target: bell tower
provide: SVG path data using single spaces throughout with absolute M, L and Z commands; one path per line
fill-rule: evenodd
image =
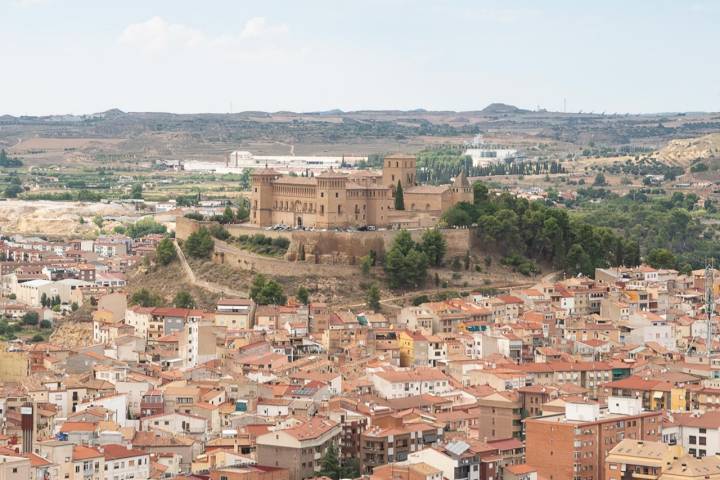
M 397 154 L 385 156 L 383 168 L 383 184 L 394 189 L 397 188 L 398 180 L 404 189 L 416 185 L 416 159 L 415 155 Z

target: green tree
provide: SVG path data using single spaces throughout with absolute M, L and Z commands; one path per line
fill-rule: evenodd
M 16 198 L 19 194 L 23 192 L 23 189 L 21 185 L 14 184 L 10 184 L 5 188 L 4 192 L 4 196 L 8 198 Z
M 161 306 L 163 302 L 161 298 L 157 295 L 144 288 L 143 288 L 131 294 L 130 301 L 130 305 L 138 305 L 142 307 L 154 307 Z
M 412 238 L 410 234 L 407 230 L 400 230 L 396 236 L 393 242 L 391 249 L 398 249 L 404 256 L 411 251 L 409 250 L 415 249 L 416 245 Z
M 607 185 L 606 179 L 603 173 L 598 173 L 595 178 L 593 184 L 595 186 L 603 186 Z
M 75 312 L 76 311 L 79 309 L 79 306 L 77 302 L 72 302 L 71 305 L 71 311 Z
M 184 243 L 183 247 L 187 255 L 194 258 L 209 258 L 214 248 L 214 241 L 208 229 L 202 226 L 201 228 L 189 235 Z
M 457 205 L 447 210 L 443 215 L 443 219 L 448 226 L 470 226 L 473 222 L 471 215 L 465 210 Z
M 639 242 L 635 241 L 625 241 L 625 251 L 622 264 L 626 266 L 632 267 L 637 266 L 641 264 L 641 260 L 640 247 Z
M 594 274 L 592 263 L 590 257 L 582 246 L 578 244 L 573 244 L 568 251 L 566 258 L 566 271 L 574 275 L 580 273 L 588 276 Z
M 360 477 L 360 466 L 358 458 L 347 458 L 343 460 L 342 467 L 342 473 L 341 478 L 347 478 L 354 479 Z
M 179 291 L 175 296 L 173 300 L 173 305 L 177 308 L 193 309 L 197 307 L 195 301 L 189 292 L 185 291 Z
M 250 296 L 258 305 L 284 305 L 287 301 L 287 297 L 285 296 L 281 285 L 274 280 L 268 280 L 263 274 L 257 274 L 253 280 L 250 291 Z
M 677 260 L 673 253 L 667 249 L 663 248 L 655 248 L 648 253 L 646 260 L 647 263 L 654 268 L 667 269 L 676 268 L 677 264 Z
M 420 246 L 423 252 L 427 255 L 430 265 L 437 266 L 441 265 L 447 250 L 447 244 L 443 235 L 439 230 L 435 229 L 425 230 L 422 236 Z
M 250 210 L 249 212 L 248 204 L 247 206 L 244 200 L 238 207 L 236 213 L 236 218 L 238 222 L 242 222 L 248 220 L 250 215 Z
M 141 183 L 137 183 L 133 185 L 131 189 L 130 198 L 135 199 L 142 199 L 143 197 L 143 188 Z
M 713 200 L 711 199 L 706 199 L 704 202 L 703 207 L 706 211 L 707 213 L 712 214 L 717 213 L 717 208 Z
M 385 269 L 390 287 L 394 289 L 399 288 L 416 287 L 424 283 L 429 262 L 428 257 L 424 252 L 420 250 L 406 230 L 403 230 L 398 233 L 393 242 L 392 246 L 385 259 Z
M 41 306 L 45 307 L 49 307 L 50 306 L 50 302 L 46 293 L 44 292 L 43 292 L 40 299 Z
M 230 206 L 226 206 L 222 215 L 222 222 L 220 222 L 226 224 L 233 223 L 235 220 L 235 214 Z
M 30 312 L 26 312 L 21 318 L 21 323 L 25 325 L 34 326 L 38 325 L 39 321 L 39 316 L 37 312 L 31 311 Z
M 158 244 L 156 248 L 156 259 L 159 264 L 164 266 L 169 264 L 176 260 L 177 256 L 177 252 L 173 243 L 171 239 L 167 238 L 163 238 Z
M 396 210 L 405 210 L 403 188 L 399 179 L 398 182 L 395 193 L 395 199 L 394 206 Z
M 216 238 L 223 241 L 228 240 L 231 236 L 228 230 L 221 225 L 214 224 L 209 227 L 209 231 L 212 237 Z
M 360 265 L 361 271 L 364 276 L 369 276 L 371 270 L 372 264 L 372 260 L 370 256 L 368 255 L 364 255 L 360 260 Z
M 127 235 L 133 238 L 139 238 L 151 234 L 163 234 L 167 232 L 167 227 L 157 222 L 151 217 L 146 217 L 132 224 L 127 227 Z
M 380 291 L 378 285 L 374 283 L 368 288 L 366 299 L 368 308 L 372 309 L 373 311 L 377 312 L 381 309 L 380 300 Z
M 334 480 L 341 480 L 343 473 L 337 449 L 334 443 L 331 442 L 321 460 L 321 469 L 319 473 L 320 476 L 325 476 Z
M 48 320 L 43 320 L 39 322 L 39 327 L 42 329 L 50 329 L 52 326 L 51 322 Z
M 93 218 L 93 222 L 97 227 L 101 229 L 103 227 L 104 221 L 103 216 L 98 214 Z
M 301 286 L 297 289 L 296 296 L 296 297 L 302 304 L 307 305 L 309 304 L 309 293 L 308 289 L 303 286 Z
M 484 183 L 480 182 L 475 182 L 473 185 L 473 196 L 474 204 L 477 206 L 484 204 L 488 199 L 489 193 L 489 189 Z

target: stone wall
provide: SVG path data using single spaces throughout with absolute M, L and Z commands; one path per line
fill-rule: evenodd
M 226 229 L 234 236 L 260 234 L 273 238 L 287 238 L 291 242 L 285 260 L 254 254 L 224 243 L 221 249 L 216 248 L 216 262 L 237 265 L 243 268 L 260 270 L 261 265 L 274 270 L 273 264 L 302 262 L 308 265 L 331 265 L 335 267 L 342 265 L 356 265 L 361 257 L 366 256 L 372 249 L 381 259 L 390 247 L 399 230 L 388 230 L 368 232 L 302 231 L 281 231 L 267 230 L 243 224 L 238 225 L 227 225 Z M 466 252 L 472 249 L 474 238 L 474 231 L 469 229 L 442 229 L 448 246 L 447 257 L 464 256 Z M 200 222 L 178 217 L 176 235 L 180 239 L 184 239 L 202 226 L 209 226 L 213 222 Z M 408 230 L 415 241 L 420 241 L 425 229 L 413 229 Z M 296 263 L 291 269 L 297 269 Z M 215 241 L 219 246 L 221 242 Z
M 227 265 L 254 272 L 262 273 L 271 276 L 287 276 L 291 277 L 313 275 L 330 277 L 347 276 L 358 274 L 358 267 L 354 265 L 344 264 L 297 262 L 260 255 L 238 248 L 216 239 L 216 247 L 213 256 L 213 262 Z M 330 261 L 330 257 L 326 257 L 324 261 Z

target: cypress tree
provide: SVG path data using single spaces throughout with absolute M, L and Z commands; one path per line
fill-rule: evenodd
M 395 194 L 395 205 L 394 205 L 396 210 L 403 210 L 405 209 L 404 202 L 404 197 L 402 185 L 400 181 L 398 181 L 398 182 Z

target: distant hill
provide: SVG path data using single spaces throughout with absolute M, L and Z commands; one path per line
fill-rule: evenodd
M 529 110 L 524 110 L 512 105 L 501 103 L 492 103 L 480 111 L 484 114 L 510 114 L 525 113 L 529 113 Z
M 685 167 L 690 165 L 697 160 L 720 158 L 720 133 L 713 133 L 692 139 L 683 139 L 671 140 L 666 146 L 659 150 L 657 155 L 660 160 L 673 164 Z
M 125 115 L 126 113 L 123 111 L 117 108 L 113 108 L 108 110 L 104 112 L 93 114 L 94 117 L 105 118 L 113 118 Z

